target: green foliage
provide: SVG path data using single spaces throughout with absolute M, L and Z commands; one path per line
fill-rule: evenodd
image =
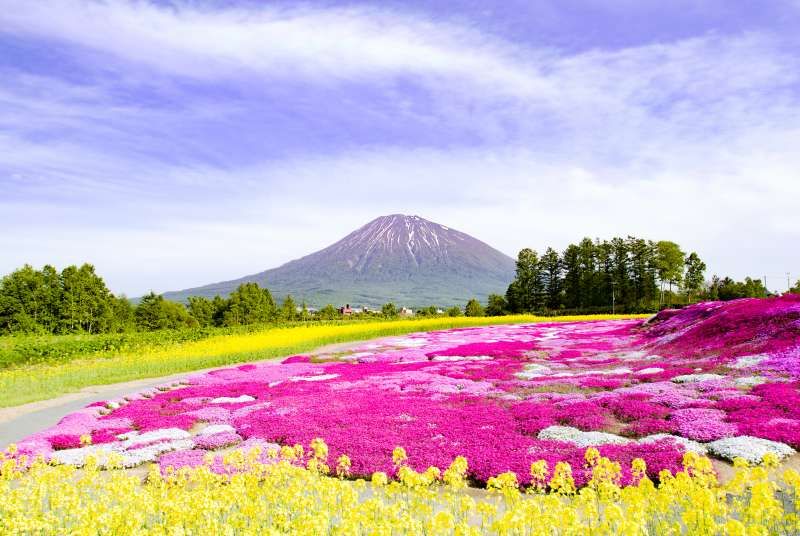
M 788 292 L 796 294 L 800 294 L 800 279 L 798 279 L 794 286 L 795 287 L 790 288 Z
M 703 298 L 713 300 L 721 300 L 723 301 L 742 298 L 750 298 L 755 297 L 759 298 L 768 296 L 768 292 L 760 279 L 747 277 L 742 282 L 738 282 L 729 277 L 721 278 L 715 275 L 703 295 Z
M 187 308 L 191 316 L 197 321 L 199 326 L 206 327 L 216 325 L 217 312 L 218 304 L 207 298 L 199 296 L 192 296 L 188 298 L 188 304 Z
M 334 320 L 340 318 L 340 313 L 332 304 L 328 304 L 320 310 L 318 314 L 320 319 L 325 320 Z
M 288 321 L 294 321 L 297 317 L 297 308 L 296 304 L 291 295 L 287 295 L 282 304 L 279 315 L 281 320 Z
M 103 280 L 96 274 L 93 265 L 85 264 L 80 267 L 68 266 L 59 273 L 54 267 L 47 265 L 41 271 L 26 265 L 6 276 L 0 282 L 0 333 L 74 333 L 78 332 L 97 333 L 129 329 L 131 324 L 130 310 L 121 300 L 110 293 Z
M 465 309 L 465 316 L 470 317 L 479 317 L 484 316 L 484 310 L 480 303 L 477 299 L 473 298 L 467 302 Z
M 196 327 L 199 325 L 197 320 L 191 316 L 182 304 L 166 300 L 161 296 L 152 292 L 143 297 L 136 309 L 134 315 L 137 328 L 143 331 L 151 331 L 163 329 L 176 329 Z
M 491 294 L 488 298 L 488 303 L 485 312 L 485 316 L 502 316 L 508 314 L 508 305 L 505 298 L 503 296 L 496 294 Z
M 463 312 L 460 307 L 456 306 L 451 306 L 453 307 L 448 308 L 445 314 L 449 317 L 458 317 L 463 316 Z
M 694 251 L 685 258 L 684 264 L 686 271 L 684 277 L 684 289 L 690 297 L 698 295 L 703 289 L 705 282 L 705 275 L 706 265 Z
M 383 305 L 381 309 L 382 315 L 387 318 L 396 318 L 398 315 L 398 310 L 395 304 L 390 302 Z
M 432 305 L 430 306 L 421 308 L 416 311 L 416 316 L 421 317 L 435 317 L 439 315 L 439 311 L 438 307 Z
M 693 285 L 687 295 L 697 296 L 702 285 L 705 266 L 695 252 L 686 258 L 678 245 L 668 241 L 655 242 L 630 236 L 626 238 L 617 237 L 602 241 L 585 238 L 576 244 L 571 244 L 560 254 L 549 247 L 542 256 L 527 247 L 518 254 L 516 277 L 505 292 L 506 309 L 513 313 L 532 312 L 547 313 L 611 312 L 612 308 L 618 312 L 639 312 L 656 310 L 661 302 L 668 300 L 673 304 L 676 299 L 671 286 L 684 283 L 684 267 L 687 272 L 687 285 Z M 666 284 L 670 291 L 663 290 Z
M 277 312 L 274 300 L 268 289 L 262 289 L 256 282 L 241 283 L 238 288 L 232 293 L 228 301 L 227 306 L 223 314 L 223 326 L 235 326 L 269 322 L 277 317 Z

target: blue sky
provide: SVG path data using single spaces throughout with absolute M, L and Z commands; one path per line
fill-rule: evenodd
M 0 1 L 0 273 L 25 264 L 94 262 L 112 290 L 130 295 L 183 288 L 261 271 L 325 246 L 376 216 L 397 212 L 416 214 L 472 234 L 512 256 L 522 247 L 561 247 L 584 236 L 634 235 L 676 241 L 704 257 L 712 273 L 767 276 L 770 288 L 784 289 L 787 270 L 800 278 L 800 0 L 750 1 L 567 0 L 319 2 Z

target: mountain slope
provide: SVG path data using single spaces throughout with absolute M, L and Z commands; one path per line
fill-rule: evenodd
M 297 300 L 316 306 L 348 303 L 376 306 L 389 301 L 409 306 L 461 304 L 474 295 L 483 300 L 490 293 L 503 293 L 514 276 L 514 260 L 469 235 L 419 217 L 396 214 L 377 218 L 327 248 L 270 270 L 233 280 L 165 294 L 168 299 L 184 300 L 191 295 L 212 296 L 218 294 L 225 296 L 243 282 L 253 281 L 270 289 L 277 298 L 290 294 Z

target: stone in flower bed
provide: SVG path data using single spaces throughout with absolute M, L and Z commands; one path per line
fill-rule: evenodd
M 626 445 L 631 443 L 631 440 L 614 434 L 594 431 L 590 432 L 586 432 L 573 427 L 553 425 L 540 431 L 537 437 L 542 440 L 553 440 L 566 442 L 574 444 L 579 447 L 586 447 L 602 445 Z
M 720 380 L 725 378 L 725 376 L 717 374 L 709 373 L 702 374 L 694 374 L 680 375 L 672 378 L 672 381 L 676 383 L 694 383 L 711 381 L 716 380 Z
M 638 444 L 647 444 L 654 443 L 666 440 L 675 442 L 683 447 L 687 451 L 689 451 L 704 455 L 708 454 L 708 448 L 704 445 L 698 442 L 690 440 L 680 436 L 664 433 L 657 433 L 642 438 L 638 440 Z
M 712 442 L 707 445 L 709 452 L 714 456 L 731 461 L 738 457 L 743 458 L 751 463 L 760 463 L 766 453 L 773 453 L 780 460 L 792 455 L 797 454 L 795 450 L 786 444 L 756 437 L 746 436 L 736 436 L 738 437 L 725 438 Z

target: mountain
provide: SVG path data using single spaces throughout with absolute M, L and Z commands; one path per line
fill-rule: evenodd
M 243 282 L 255 282 L 269 289 L 278 300 L 290 293 L 296 301 L 319 307 L 328 303 L 378 306 L 389 301 L 406 306 L 448 305 L 462 304 L 472 296 L 484 301 L 490 293 L 504 293 L 514 276 L 515 264 L 513 259 L 469 235 L 419 217 L 395 214 L 377 218 L 326 248 L 273 269 L 237 279 L 164 294 L 165 298 L 181 301 L 192 295 L 204 296 L 227 295 Z

